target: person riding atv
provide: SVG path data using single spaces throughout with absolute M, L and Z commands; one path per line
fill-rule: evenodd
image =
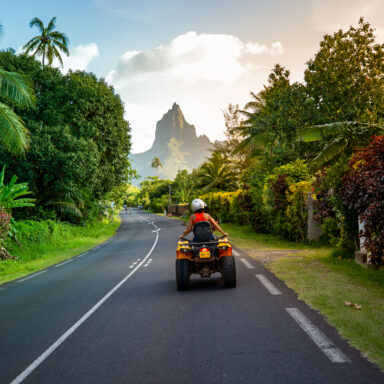
M 207 206 L 200 198 L 192 201 L 192 209 L 194 213 L 191 215 L 188 226 L 184 233 L 180 235 L 176 252 L 176 283 L 178 291 L 190 289 L 190 278 L 191 274 L 198 274 L 203 278 L 208 278 L 215 273 L 221 273 L 224 287 L 228 288 L 232 288 L 236 286 L 236 273 L 235 260 L 232 254 L 232 247 L 227 238 L 227 235 L 210 215 L 205 212 Z M 223 236 L 216 238 L 213 234 L 213 228 L 221 232 Z M 194 237 L 193 240 L 186 239 L 185 236 L 193 230 Z
M 191 206 L 193 213 L 190 217 L 188 225 L 186 229 L 183 234 L 179 236 L 180 239 L 183 238 L 193 230 L 196 223 L 199 222 L 206 221 L 210 223 L 213 229 L 213 230 L 217 230 L 222 233 L 223 236 L 228 236 L 228 234 L 223 231 L 218 224 L 209 214 L 205 212 L 207 205 L 200 199 L 196 199 L 192 201 Z M 212 240 L 216 239 L 212 233 Z

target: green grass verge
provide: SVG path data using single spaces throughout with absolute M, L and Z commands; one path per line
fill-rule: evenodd
M 37 271 L 86 251 L 103 242 L 113 236 L 120 224 L 120 218 L 110 223 L 106 221 L 96 222 L 90 224 L 86 226 L 78 226 L 62 223 L 54 223 L 54 230 L 50 236 L 40 241 L 33 239 L 33 230 L 29 233 L 25 230 L 20 236 L 22 239 L 20 244 L 9 244 L 8 247 L 13 255 L 17 257 L 17 260 L 8 260 L 0 262 L 0 284 L 13 280 Z

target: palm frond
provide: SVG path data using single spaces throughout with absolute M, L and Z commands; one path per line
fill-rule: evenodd
M 44 31 L 44 25 L 42 21 L 39 18 L 35 17 L 30 21 L 29 25 L 31 28 L 35 26 L 36 26 L 42 34 Z
M 30 106 L 34 105 L 35 101 L 35 96 L 32 88 L 28 85 L 23 76 L 19 74 L 14 72 L 10 72 L 0 69 L 0 94 L 9 99 L 21 105 Z
M 55 27 L 56 23 L 55 25 L 56 21 L 56 17 L 53 17 L 50 21 L 46 30 L 48 34 L 49 33 L 52 32 Z
M 28 147 L 29 143 L 29 133 L 23 122 L 21 118 L 14 113 L 13 110 L 6 105 L 0 102 L 0 142 L 9 152 L 17 154 L 23 153 Z
M 50 203 L 55 209 L 62 213 L 67 213 L 71 214 L 76 217 L 81 218 L 82 218 L 82 214 L 80 210 L 78 208 L 73 202 L 63 201 L 55 201 Z
M 334 140 L 334 141 L 324 147 L 318 154 L 315 158 L 314 161 L 320 165 L 327 163 L 336 158 L 342 154 L 343 154 L 348 144 L 344 141 L 338 140 Z
M 62 68 L 63 66 L 63 62 L 60 54 L 55 46 L 52 46 L 52 55 L 58 59 L 61 65 Z

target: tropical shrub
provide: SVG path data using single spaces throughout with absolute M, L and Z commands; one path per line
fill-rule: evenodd
M 33 193 L 28 190 L 28 183 L 16 183 L 17 179 L 17 175 L 13 175 L 12 179 L 8 184 L 4 184 L 5 166 L 0 174 L 0 206 L 1 206 L 10 211 L 13 208 L 17 208 L 30 206 L 34 206 L 35 199 L 22 197 L 26 195 Z
M 373 265 L 377 267 L 383 264 L 384 250 L 384 136 L 378 136 L 373 138 L 369 146 L 356 152 L 350 161 L 350 171 L 343 178 L 342 198 L 347 207 L 356 212 L 360 220 L 364 222 L 364 230 L 359 234 L 365 238 L 364 246 L 371 257 Z
M 290 224 L 288 234 L 289 232 L 289 237 L 293 237 L 297 241 L 305 241 L 307 237 L 307 229 L 308 207 L 307 209 L 308 197 L 312 190 L 312 186 L 311 182 L 307 181 L 302 181 L 297 183 L 290 186 L 287 192 L 287 202 L 288 204 L 285 213 L 287 221 Z
M 2 245 L 4 241 L 8 234 L 10 223 L 11 217 L 8 213 L 4 208 L 0 206 L 0 244 Z
M 344 156 L 332 165 L 322 169 L 317 172 L 313 186 L 313 192 L 316 196 L 316 208 L 314 214 L 314 218 L 321 226 L 323 233 L 323 239 L 332 245 L 344 250 L 349 251 L 342 254 L 351 254 L 356 249 L 358 232 L 357 223 L 357 217 L 355 212 L 347 208 L 341 197 L 341 190 L 343 186 L 342 177 L 349 169 L 348 164 L 349 158 Z
M 252 223 L 255 213 L 252 202 L 252 197 L 249 190 L 240 190 L 233 192 L 214 192 L 203 195 L 199 197 L 207 204 L 209 212 L 216 220 L 223 222 L 246 225 Z

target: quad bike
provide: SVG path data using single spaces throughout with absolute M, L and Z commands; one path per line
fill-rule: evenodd
M 213 237 L 211 228 L 209 222 L 197 222 L 194 228 L 194 241 L 183 238 L 179 240 L 176 252 L 176 281 L 178 291 L 190 289 L 190 278 L 191 274 L 199 274 L 203 278 L 207 278 L 216 272 L 220 272 L 222 276 L 224 287 L 231 288 L 236 286 L 236 272 L 235 261 L 232 252 L 232 247 L 227 238 L 223 236 L 217 239 Z

